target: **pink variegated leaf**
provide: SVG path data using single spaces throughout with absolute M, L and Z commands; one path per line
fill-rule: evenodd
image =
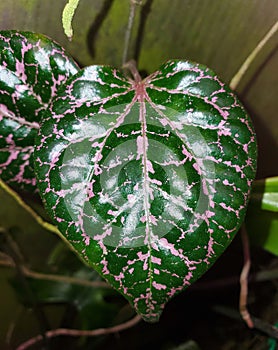
M 142 81 L 136 73 L 134 80 L 127 78 L 114 68 L 103 66 L 94 66 L 86 68 L 71 78 L 44 114 L 40 131 L 36 141 L 35 166 L 39 189 L 47 210 L 67 241 L 86 262 L 95 269 L 115 288 L 126 297 L 136 310 L 147 321 L 157 321 L 167 301 L 189 286 L 208 270 L 231 242 L 243 221 L 256 168 L 257 145 L 252 122 L 234 93 L 207 67 L 187 61 L 170 60 L 158 70 Z
M 40 119 L 39 113 L 46 108 L 61 84 L 78 71 L 76 63 L 67 55 L 62 47 L 43 35 L 29 32 L 5 31 L 0 31 L 0 177 L 11 185 L 19 189 L 35 191 L 36 187 L 36 181 L 33 169 L 34 138 L 38 131 Z

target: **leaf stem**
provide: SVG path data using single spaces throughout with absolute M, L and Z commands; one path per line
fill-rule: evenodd
M 122 59 L 122 65 L 124 66 L 127 61 L 128 53 L 130 45 L 132 29 L 133 29 L 134 21 L 136 10 L 137 5 L 141 6 L 142 4 L 142 0 L 137 1 L 135 0 L 130 0 L 129 16 L 128 21 L 127 27 L 125 35 L 124 45 Z
M 240 82 L 252 63 L 268 41 L 271 39 L 278 30 L 278 21 L 274 23 L 274 24 L 262 39 L 257 45 L 255 48 L 249 55 L 243 63 L 237 72 L 231 80 L 230 83 L 230 89 L 235 90 L 238 86 Z
M 251 265 L 251 259 L 250 254 L 249 241 L 248 236 L 243 223 L 243 225 L 241 231 L 243 249 L 244 257 L 244 263 L 240 277 L 240 290 L 239 307 L 240 313 L 244 321 L 245 321 L 249 328 L 254 328 L 254 324 L 250 314 L 247 307 L 248 299 L 248 278 Z
M 137 315 L 135 317 L 128 321 L 118 325 L 111 327 L 107 328 L 103 328 L 92 330 L 85 330 L 71 329 L 61 328 L 48 331 L 45 334 L 46 337 L 49 338 L 55 337 L 63 335 L 64 336 L 71 336 L 75 337 L 86 336 L 92 337 L 93 336 L 98 336 L 107 334 L 116 333 L 130 328 L 134 326 L 141 321 L 141 316 Z M 36 343 L 42 340 L 42 336 L 38 335 L 25 342 L 18 346 L 16 350 L 25 350 Z
M 137 69 L 136 62 L 135 60 L 130 60 L 123 65 L 123 69 L 129 70 L 132 75 L 134 79 L 135 83 L 139 83 L 142 79 Z

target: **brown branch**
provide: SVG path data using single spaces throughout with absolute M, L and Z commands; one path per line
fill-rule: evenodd
M 84 286 L 93 287 L 111 288 L 109 284 L 108 284 L 104 281 L 92 281 L 78 278 L 74 277 L 54 274 L 50 274 L 42 273 L 34 271 L 23 265 L 21 267 L 22 271 L 26 277 L 57 282 L 80 285 Z M 15 265 L 8 255 L 2 253 L 0 256 L 4 257 L 0 261 L 0 266 L 9 267 L 15 267 Z
M 36 272 L 31 270 L 24 266 L 23 271 L 27 277 L 31 277 L 37 279 L 52 281 L 54 281 L 64 283 L 73 284 L 91 287 L 101 287 L 110 288 L 110 286 L 104 281 L 93 281 L 67 276 L 52 274 L 47 274 Z
M 252 317 L 252 318 L 254 325 L 254 329 L 255 329 L 263 333 L 272 338 L 277 339 L 278 339 L 278 328 L 262 320 L 255 317 Z M 237 311 L 226 306 L 220 305 L 213 305 L 212 310 L 218 313 L 228 317 L 235 320 L 241 320 L 240 314 Z
M 14 267 L 15 265 L 12 259 L 8 254 L 1 252 L 0 253 L 0 265 L 8 267 Z
M 93 336 L 98 336 L 107 334 L 116 333 L 130 328 L 136 325 L 141 320 L 141 316 L 137 315 L 135 317 L 128 321 L 118 325 L 111 327 L 107 328 L 103 328 L 92 330 L 83 330 L 71 329 L 61 328 L 53 330 L 47 331 L 45 334 L 46 338 L 51 338 L 59 336 L 71 336 L 75 337 L 86 336 L 92 337 Z M 42 336 L 38 335 L 25 342 L 18 346 L 16 350 L 24 350 L 28 348 L 38 342 L 42 340 Z

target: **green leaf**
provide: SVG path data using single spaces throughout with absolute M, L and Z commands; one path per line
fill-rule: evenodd
M 110 326 L 115 316 L 124 304 L 119 295 L 117 300 L 113 289 L 105 288 L 95 288 L 73 284 L 69 284 L 65 283 L 28 278 L 29 285 L 38 303 L 50 305 L 53 304 L 69 304 L 73 306 L 78 313 L 78 319 L 82 324 L 81 329 L 92 329 L 106 326 Z M 26 291 L 18 280 L 19 279 L 12 279 L 12 285 L 20 302 L 27 307 L 31 307 L 30 302 L 26 297 Z M 81 276 L 90 280 L 98 279 L 95 271 L 88 272 L 85 266 L 74 274 L 75 277 Z M 118 301 L 113 303 L 109 302 L 111 298 Z M 72 325 L 74 320 L 71 320 Z
M 246 220 L 246 227 L 251 243 L 262 247 L 266 250 L 275 255 L 278 256 L 278 213 L 257 209 L 259 208 L 249 205 Z
M 60 85 L 64 83 L 68 77 L 76 73 L 78 69 L 76 64 L 59 45 L 43 35 L 29 32 L 1 31 L 0 36 L 0 177 L 17 188 L 34 191 L 36 182 L 33 170 L 33 152 L 34 138 L 38 131 L 40 119 L 39 112 L 47 107 Z
M 167 301 L 194 282 L 210 267 L 229 245 L 243 221 L 256 168 L 257 147 L 253 126 L 242 105 L 230 89 L 207 67 L 187 61 L 172 60 L 163 65 L 160 69 L 142 81 L 135 71 L 135 80 L 127 78 L 114 68 L 105 66 L 94 66 L 86 68 L 72 77 L 44 114 L 39 134 L 36 140 L 35 167 L 40 192 L 48 212 L 64 236 L 83 259 L 97 271 L 115 288 L 123 294 L 146 321 L 157 321 Z
M 246 226 L 251 242 L 262 247 L 269 252 L 278 256 L 278 211 L 278 177 L 264 179 L 255 181 L 254 184 L 246 218 Z
M 278 177 L 270 177 L 272 178 L 268 178 L 260 180 L 255 181 L 253 186 L 252 189 L 252 193 L 250 201 L 250 204 L 259 206 L 262 210 L 266 210 L 274 212 L 278 212 Z
M 67 37 L 71 40 L 73 35 L 72 22 L 72 21 L 74 14 L 79 2 L 79 0 L 69 0 L 65 7 L 64 8 L 62 15 L 62 20 L 64 31 Z
M 37 275 L 36 278 L 28 277 L 27 281 L 35 297 L 36 302 L 47 306 L 61 304 L 69 304 L 74 307 L 77 313 L 77 319 L 81 324 L 75 325 L 76 319 L 69 320 L 71 326 L 80 327 L 83 329 L 91 329 L 110 326 L 113 322 L 120 309 L 125 305 L 125 300 L 111 288 L 99 286 L 90 286 L 62 281 L 51 280 L 51 275 L 48 280 L 40 279 Z M 62 241 L 58 241 L 56 247 L 51 252 L 50 256 L 44 261 L 43 272 L 52 274 L 55 270 L 55 276 L 59 276 L 63 277 L 70 276 L 81 280 L 98 282 L 102 280 L 97 273 L 89 267 L 83 264 L 80 260 Z M 10 280 L 18 299 L 25 307 L 30 308 L 30 298 L 26 293 L 26 289 L 20 280 L 17 277 Z

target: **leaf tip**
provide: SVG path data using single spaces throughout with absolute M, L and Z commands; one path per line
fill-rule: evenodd
M 67 4 L 65 6 L 62 15 L 62 23 L 65 35 L 67 36 L 70 41 L 72 40 L 73 36 L 72 22 L 74 14 L 79 2 L 79 0 L 69 0 Z

